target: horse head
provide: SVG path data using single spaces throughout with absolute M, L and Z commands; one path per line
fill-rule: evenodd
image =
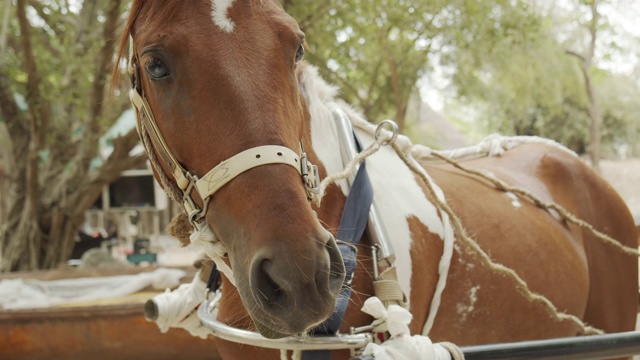
M 298 79 L 298 66 L 304 54 L 304 35 L 295 21 L 286 14 L 277 0 L 203 0 L 199 1 L 154 0 L 134 1 L 123 40 L 131 39 L 134 88 L 147 103 L 148 113 L 139 111 L 138 117 L 153 117 L 160 137 L 177 163 L 196 178 L 201 178 L 218 165 L 246 150 L 267 145 L 277 145 L 300 153 L 301 141 L 309 134 L 308 113 Z M 275 338 L 305 332 L 331 315 L 344 277 L 344 267 L 334 237 L 322 227 L 308 199 L 305 186 L 298 171 L 284 162 L 250 168 L 236 176 L 210 196 L 194 197 L 194 205 L 202 209 L 202 219 L 227 249 L 228 257 L 242 302 L 257 328 L 265 337 Z M 164 176 L 179 184 L 168 161 L 160 161 L 161 169 L 155 169 L 157 176 Z M 150 151 L 160 159 L 166 158 L 155 142 Z M 192 189 L 183 189 L 189 197 Z

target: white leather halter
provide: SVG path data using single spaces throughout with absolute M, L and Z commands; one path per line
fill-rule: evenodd
M 243 151 L 220 163 L 200 178 L 185 169 L 171 152 L 158 127 L 150 107 L 142 90 L 138 65 L 133 49 L 131 49 L 128 68 L 132 79 L 132 88 L 129 93 L 131 101 L 137 113 L 137 128 L 140 136 L 143 137 L 143 131 L 147 132 L 151 141 L 151 149 L 145 142 L 145 150 L 149 156 L 153 156 L 155 152 L 170 172 L 174 182 L 183 194 L 182 204 L 189 220 L 196 230 L 200 230 L 207 224 L 201 220 L 206 216 L 208 202 L 215 193 L 226 184 L 249 169 L 268 164 L 285 164 L 294 167 L 301 176 L 305 185 L 307 197 L 310 201 L 315 200 L 318 195 L 319 178 L 317 166 L 309 163 L 301 143 L 300 155 L 287 147 L 276 145 L 259 146 Z M 202 208 L 199 207 L 193 197 L 195 192 L 202 201 Z M 156 173 L 160 176 L 164 175 L 163 169 L 155 168 Z

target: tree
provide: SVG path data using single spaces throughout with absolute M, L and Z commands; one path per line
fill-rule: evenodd
M 135 130 L 113 140 L 113 151 L 98 168 L 91 164 L 99 156 L 98 139 L 130 103 L 123 97 L 110 98 L 106 86 L 113 63 L 114 44 L 124 8 L 121 0 L 102 0 L 81 2 L 22 0 L 6 0 L 0 16 L 4 20 L 0 35 L 1 57 L 0 62 L 0 127 L 10 135 L 10 142 L 1 150 L 7 192 L 3 192 L 4 212 L 0 212 L 0 249 L 2 256 L 0 271 L 26 270 L 56 267 L 70 257 L 75 236 L 84 219 L 84 214 L 100 196 L 103 186 L 117 179 L 122 171 L 144 163 L 146 155 L 129 156 L 129 151 L 139 142 Z
M 295 1 L 285 1 L 285 9 L 300 22 L 301 27 L 306 31 L 310 50 L 308 58 L 310 62 L 318 66 L 323 77 L 332 83 L 339 85 L 344 99 L 362 110 L 365 116 L 374 121 L 392 117 L 398 124 L 401 130 L 404 126 L 408 103 L 418 78 L 428 65 L 429 37 L 433 31 L 431 20 L 421 15 L 436 12 L 443 6 L 437 2 L 375 0 L 366 2 L 358 1 L 345 2 L 339 1 L 315 2 L 301 0 Z
M 599 169 L 599 165 L 601 150 L 601 135 L 603 121 L 597 96 L 591 73 L 594 65 L 594 60 L 596 52 L 596 46 L 598 38 L 598 30 L 600 26 L 601 18 L 598 8 L 599 4 L 599 0 L 581 0 L 582 5 L 588 6 L 590 15 L 589 21 L 583 25 L 588 32 L 586 48 L 581 52 L 567 48 L 566 53 L 576 58 L 583 77 L 584 87 L 588 100 L 588 113 L 590 120 L 590 129 L 589 133 L 590 137 L 588 151 L 593 168 Z
M 478 76 L 483 70 L 485 56 L 513 55 L 503 49 L 512 42 L 520 42 L 520 48 L 525 48 L 531 32 L 537 32 L 541 25 L 541 18 L 523 1 L 489 0 L 480 2 L 475 0 L 437 1 L 400 0 L 357 0 L 346 2 L 331 0 L 323 2 L 304 0 L 289 0 L 284 2 L 286 9 L 298 20 L 307 34 L 310 50 L 308 54 L 309 61 L 318 66 L 323 77 L 341 87 L 341 96 L 362 111 L 369 120 L 376 122 L 386 118 L 395 119 L 401 129 L 410 122 L 406 120 L 408 103 L 415 94 L 417 81 L 434 68 L 439 57 L 442 61 L 441 66 L 448 69 L 455 69 L 457 84 L 463 97 L 469 79 Z M 508 62 L 508 58 L 501 58 L 502 63 Z
M 462 29 L 452 42 L 454 46 L 443 57 L 445 62 L 458 64 L 450 77 L 457 94 L 456 101 L 474 109 L 486 132 L 502 132 L 508 134 L 545 136 L 554 139 L 580 153 L 589 152 L 595 165 L 601 153 L 613 154 L 615 147 L 628 147 L 630 154 L 635 152 L 638 133 L 632 113 L 635 103 L 628 94 L 637 94 L 640 89 L 636 81 L 623 81 L 614 68 L 605 68 L 602 64 L 607 60 L 624 58 L 635 61 L 626 51 L 632 52 L 633 46 L 619 46 L 614 27 L 601 15 L 593 16 L 591 2 L 578 3 L 562 1 L 530 4 L 522 17 L 513 12 L 511 17 L 488 27 L 481 23 L 470 29 Z M 620 0 L 599 1 L 596 9 L 616 10 L 615 2 Z M 582 62 L 589 57 L 589 63 Z

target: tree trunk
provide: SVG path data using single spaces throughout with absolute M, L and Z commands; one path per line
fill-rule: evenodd
M 580 69 L 583 76 L 584 86 L 587 96 L 589 102 L 588 107 L 588 115 L 590 119 L 589 136 L 590 134 L 589 142 L 587 146 L 587 150 L 593 167 L 596 171 L 600 171 L 601 141 L 601 131 L 603 124 L 603 120 L 601 115 L 594 85 L 590 73 L 594 58 L 597 39 L 597 32 L 600 15 L 598 12 L 598 0 L 592 0 L 589 4 L 592 17 L 587 27 L 590 36 L 587 50 L 585 56 L 567 49 L 566 53 L 577 58 L 580 63 Z
M 588 113 L 591 121 L 590 128 L 590 138 L 588 146 L 588 151 L 592 165 L 596 170 L 600 170 L 601 139 L 601 131 L 603 123 L 602 117 L 600 113 L 599 106 L 591 78 L 586 69 L 583 69 L 583 75 L 585 83 L 585 87 L 589 101 Z
M 405 119 L 408 99 L 406 99 L 403 95 L 395 59 L 392 52 L 389 48 L 388 41 L 388 32 L 380 31 L 380 36 L 383 48 L 389 69 L 392 88 L 394 96 L 396 113 L 394 121 L 397 123 L 399 132 L 403 132 L 405 125 Z

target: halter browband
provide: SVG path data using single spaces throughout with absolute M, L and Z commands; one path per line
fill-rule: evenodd
M 318 194 L 319 178 L 317 166 L 309 163 L 301 143 L 301 152 L 300 156 L 288 147 L 273 145 L 258 146 L 241 152 L 222 162 L 208 172 L 201 179 L 189 172 L 182 166 L 171 152 L 162 135 L 141 87 L 138 66 L 134 53 L 131 48 L 128 70 L 132 78 L 132 87 L 129 93 L 131 101 L 137 113 L 137 128 L 139 135 L 143 139 L 143 131 L 147 132 L 154 148 L 149 148 L 145 143 L 145 149 L 148 155 L 152 157 L 154 149 L 172 175 L 176 184 L 183 194 L 182 205 L 196 231 L 201 229 L 207 224 L 200 222 L 206 214 L 208 202 L 215 192 L 239 175 L 248 170 L 260 166 L 270 164 L 285 164 L 294 167 L 303 179 L 307 196 L 310 201 L 315 200 Z M 202 208 L 198 207 L 192 196 L 194 190 L 203 202 Z M 164 169 L 155 169 L 158 176 L 162 176 Z

